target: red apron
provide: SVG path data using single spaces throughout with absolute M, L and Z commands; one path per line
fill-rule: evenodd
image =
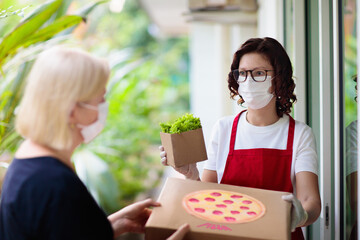
M 236 137 L 237 127 L 240 116 L 244 111 L 243 111 L 237 115 L 233 123 L 230 141 L 230 146 L 226 164 L 221 183 L 226 184 L 279 191 L 293 192 L 293 189 L 291 179 L 291 170 L 295 122 L 293 118 L 289 115 L 289 126 L 287 144 L 286 150 L 260 148 L 234 150 Z M 292 232 L 291 239 L 304 239 L 304 238 L 301 228 L 297 228 L 295 232 Z

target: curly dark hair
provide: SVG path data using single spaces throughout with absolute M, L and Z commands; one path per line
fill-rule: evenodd
M 295 103 L 297 99 L 294 93 L 295 86 L 292 67 L 290 59 L 282 45 L 276 40 L 272 38 L 266 37 L 264 38 L 252 38 L 248 40 L 235 52 L 231 66 L 231 70 L 228 75 L 228 87 L 230 91 L 230 96 L 233 100 L 236 95 L 240 95 L 239 103 L 241 104 L 245 102 L 238 92 L 239 85 L 233 76 L 232 71 L 239 68 L 240 59 L 247 53 L 259 53 L 267 59 L 274 69 L 275 74 L 272 80 L 272 84 L 276 100 L 276 108 L 278 117 L 282 117 L 284 113 L 290 114 L 293 103 Z

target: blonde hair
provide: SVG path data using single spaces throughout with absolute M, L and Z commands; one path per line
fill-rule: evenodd
M 104 60 L 93 56 L 81 50 L 61 47 L 54 47 L 40 54 L 33 66 L 28 78 L 23 98 L 19 108 L 16 121 L 16 129 L 19 134 L 40 144 L 59 150 L 67 149 L 73 144 L 71 127 L 69 123 L 69 118 L 70 112 L 77 102 L 85 102 L 90 100 L 102 91 L 106 85 L 110 72 L 108 63 Z

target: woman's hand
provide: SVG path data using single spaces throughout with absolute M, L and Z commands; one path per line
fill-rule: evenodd
M 282 196 L 282 199 L 291 203 L 292 203 L 291 222 L 291 232 L 294 232 L 297 227 L 301 227 L 302 226 L 307 222 L 308 216 L 307 212 L 306 212 L 302 206 L 301 202 L 292 194 L 288 194 L 290 195 L 286 195 Z
M 144 226 L 150 215 L 152 210 L 148 207 L 157 207 L 161 205 L 161 204 L 150 199 L 147 199 L 130 205 L 124 208 L 109 216 L 108 215 L 108 219 L 112 226 L 114 233 L 114 237 L 117 237 L 123 233 L 127 232 L 142 233 L 144 232 Z
M 320 214 L 321 210 L 321 203 L 318 186 L 318 176 L 311 172 L 303 171 L 296 174 L 296 197 L 292 194 L 283 196 L 283 200 L 285 200 L 292 203 L 292 212 L 291 231 L 295 230 L 296 227 L 300 227 L 307 226 L 311 224 L 317 220 Z
M 187 179 L 195 180 L 199 180 L 199 172 L 197 168 L 196 163 L 191 163 L 193 164 L 188 164 L 181 167 L 174 167 L 175 170 L 180 173 L 184 175 L 186 178 Z M 164 166 L 169 166 L 167 163 L 166 153 L 163 146 L 159 146 L 161 161 Z
M 189 224 L 183 224 L 183 225 L 179 227 L 177 231 L 168 238 L 166 239 L 169 240 L 182 240 L 185 235 L 189 230 L 190 228 Z

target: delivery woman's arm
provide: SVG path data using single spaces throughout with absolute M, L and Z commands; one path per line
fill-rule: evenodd
M 306 226 L 311 224 L 316 221 L 320 214 L 321 210 L 321 203 L 319 190 L 318 183 L 318 158 L 316 150 L 316 144 L 315 137 L 313 133 L 311 128 L 306 125 L 302 123 L 297 123 L 296 127 L 298 128 L 298 143 L 296 152 L 294 168 L 295 170 L 295 176 L 296 198 L 300 201 L 303 208 L 306 212 L 308 216 L 306 222 L 302 223 L 302 226 Z
M 201 181 L 206 182 L 212 182 L 217 183 L 218 181 L 217 176 L 217 172 L 213 170 L 204 169 L 202 175 Z
M 302 225 L 305 226 L 309 225 L 316 221 L 320 214 L 321 210 L 321 202 L 319 193 L 318 182 L 318 176 L 311 172 L 304 171 L 296 173 L 296 196 L 307 213 L 308 217 L 307 221 Z
M 295 147 L 296 151 L 293 161 L 295 160 L 294 165 L 295 178 L 294 181 L 295 185 L 294 196 L 289 195 L 282 198 L 285 200 L 291 202 L 293 206 L 292 211 L 292 218 L 291 227 L 293 231 L 295 227 L 300 227 L 309 225 L 316 221 L 316 220 L 320 214 L 321 208 L 321 203 L 318 184 L 318 159 L 316 151 L 316 146 L 315 137 L 310 127 L 302 123 L 297 122 L 295 128 L 295 135 L 297 135 L 297 143 Z

